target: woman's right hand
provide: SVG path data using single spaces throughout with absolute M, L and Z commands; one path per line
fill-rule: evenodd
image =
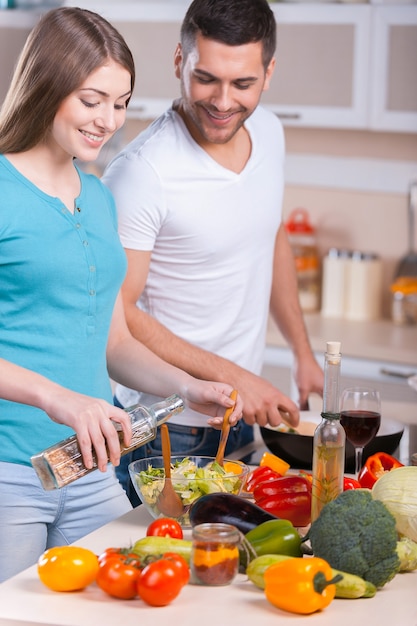
M 131 438 L 131 425 L 130 418 L 127 412 L 103 400 L 83 395 L 60 387 L 56 393 L 51 395 L 43 408 L 52 421 L 71 427 L 76 432 L 85 467 L 93 468 L 93 449 L 96 455 L 98 468 L 104 472 L 109 461 L 115 466 L 119 465 L 120 459 L 120 444 L 118 434 L 114 426 L 113 421 L 121 425 L 124 437 L 124 445 L 129 446 Z
M 90 397 L 67 389 L 37 373 L 0 358 L 0 397 L 10 401 L 34 406 L 46 412 L 52 421 L 71 427 L 76 433 L 79 441 L 84 463 L 90 469 L 93 465 L 93 449 L 96 454 L 98 466 L 101 471 L 105 471 L 109 460 L 114 465 L 118 465 L 120 461 L 120 445 L 117 432 L 112 421 L 120 424 L 123 432 L 125 446 L 130 445 L 131 437 L 131 425 L 129 415 L 123 410 L 114 406 L 104 400 Z

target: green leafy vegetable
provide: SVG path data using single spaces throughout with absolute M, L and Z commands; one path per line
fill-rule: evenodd
M 416 542 L 417 542 L 417 466 L 405 466 L 397 468 L 385 473 L 377 480 L 372 489 L 372 497 L 376 500 L 382 501 L 395 518 L 397 530 L 400 534 Z
M 180 496 L 184 506 L 188 506 L 203 495 L 220 492 L 235 493 L 239 490 L 242 478 L 232 472 L 226 472 L 224 468 L 215 461 L 211 462 L 204 467 L 197 467 L 195 463 L 187 457 L 181 461 L 177 461 L 172 465 L 171 474 L 171 481 L 175 490 Z M 154 468 L 150 464 L 147 469 L 139 473 L 136 479 L 141 487 L 142 494 L 149 506 L 156 506 L 158 497 L 164 485 L 164 468 Z

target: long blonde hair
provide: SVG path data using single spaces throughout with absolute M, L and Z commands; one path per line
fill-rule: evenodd
M 129 71 L 131 78 L 131 88 L 133 92 L 135 77 L 135 69 L 132 54 L 121 34 L 107 21 L 99 15 L 84 9 L 69 7 L 60 7 L 45 14 L 30 33 L 20 56 L 7 94 L 0 112 L 0 153 L 13 153 L 25 151 L 35 146 L 44 139 L 50 128 L 60 105 L 65 98 L 79 87 L 93 71 L 111 59 Z

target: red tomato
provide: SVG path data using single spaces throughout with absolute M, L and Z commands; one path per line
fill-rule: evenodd
M 126 557 L 129 559 L 129 563 L 138 567 L 141 567 L 141 563 L 140 558 L 136 553 L 130 551 L 130 548 L 124 548 L 112 547 L 106 549 L 103 553 L 99 555 L 98 560 L 100 565 L 108 561 L 113 559 L 120 560 L 119 556 L 120 557 Z
M 137 582 L 137 592 L 143 601 L 152 606 L 165 606 L 172 602 L 179 594 L 183 586 L 183 579 L 179 573 L 178 566 L 170 559 L 163 558 L 148 564 L 142 571 Z
M 183 585 L 185 585 L 189 582 L 190 576 L 190 572 L 188 564 L 184 557 L 174 552 L 168 552 L 163 554 L 163 558 L 171 561 L 178 569 L 179 574 L 182 580 Z
M 100 564 L 96 579 L 97 585 L 104 591 L 111 596 L 123 599 L 133 599 L 137 594 L 137 582 L 141 573 L 140 562 L 136 555 L 134 559 L 125 554 L 110 554 L 107 559 L 103 559 Z
M 183 532 L 181 526 L 175 519 L 169 518 L 158 518 L 153 521 L 147 528 L 147 536 L 165 536 L 178 539 L 183 539 Z

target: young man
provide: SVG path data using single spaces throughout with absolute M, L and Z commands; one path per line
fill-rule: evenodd
M 253 439 L 253 425 L 280 424 L 282 410 L 296 426 L 300 413 L 296 404 L 261 376 L 268 312 L 272 314 L 293 351 L 300 406 L 305 405 L 310 392 L 322 393 L 323 373 L 312 354 L 299 305 L 294 261 L 282 222 L 281 207 L 283 192 L 284 137 L 281 124 L 275 116 L 258 105 L 262 94 L 269 85 L 275 66 L 276 22 L 267 0 L 193 0 L 181 27 L 181 40 L 174 54 L 175 72 L 181 83 L 181 98 L 116 157 L 105 172 L 104 180 L 115 196 L 119 214 L 119 232 L 127 254 L 129 268 L 122 293 L 131 332 L 164 359 L 198 377 L 231 382 L 241 393 L 244 403 L 244 422 L 230 433 L 226 454 Z M 200 414 L 190 412 L 170 421 L 172 453 L 216 454 L 219 435 L 209 428 Z M 116 391 L 116 399 L 123 407 L 137 401 L 137 394 L 119 386 Z M 151 450 L 139 449 L 138 454 L 161 453 L 158 439 Z M 120 468 L 118 473 L 125 487 L 130 483 Z M 155 398 L 142 396 L 141 402 L 153 402 Z

